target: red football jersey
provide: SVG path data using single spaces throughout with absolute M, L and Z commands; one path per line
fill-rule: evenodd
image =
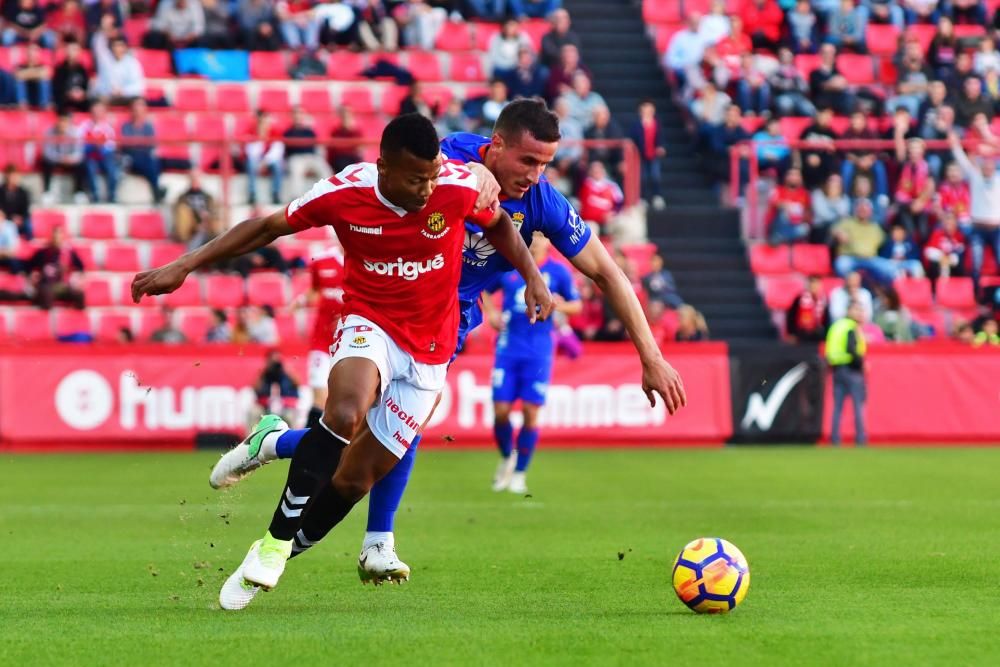
M 294 230 L 330 225 L 334 227 L 345 253 L 344 314 L 355 314 L 369 319 L 388 333 L 398 346 L 413 356 L 416 361 L 429 364 L 447 363 L 456 348 L 459 314 L 457 290 L 461 273 L 465 220 L 487 225 L 495 214 L 487 209 L 474 217 L 472 211 L 478 195 L 477 177 L 463 165 L 445 162 L 427 206 L 418 213 L 409 213 L 388 201 L 377 188 L 378 174 L 374 163 L 359 163 L 348 167 L 337 175 L 316 183 L 310 191 L 290 204 L 286 211 L 287 220 Z
M 315 311 L 315 320 L 309 349 L 324 351 L 328 350 L 332 342 L 334 333 L 343 308 L 343 297 L 344 268 L 340 252 L 334 249 L 320 255 L 313 260 L 310 266 L 311 286 L 318 294 Z

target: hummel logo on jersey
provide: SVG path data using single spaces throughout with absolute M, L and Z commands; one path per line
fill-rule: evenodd
M 445 263 L 443 255 L 439 252 L 435 257 L 421 261 L 404 261 L 400 257 L 394 262 L 374 262 L 367 260 L 363 261 L 366 270 L 378 274 L 392 277 L 397 276 L 407 280 L 416 280 L 420 274 L 444 268 Z
M 350 224 L 349 227 L 350 231 L 356 232 L 364 234 L 377 235 L 382 235 L 382 227 L 366 227 Z

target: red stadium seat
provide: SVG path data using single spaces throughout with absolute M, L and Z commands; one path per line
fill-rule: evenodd
M 144 75 L 148 79 L 168 79 L 174 76 L 172 69 L 171 58 L 171 52 L 167 51 L 133 48 L 132 52 L 136 57 L 142 66 Z
M 936 287 L 936 300 L 939 306 L 950 308 L 974 308 L 976 304 L 972 279 L 967 277 L 949 277 L 938 280 Z
M 481 54 L 474 52 L 469 53 L 456 53 L 451 56 L 450 78 L 455 81 L 464 82 L 473 82 L 478 83 L 485 80 L 485 76 L 483 67 Z
M 868 24 L 865 39 L 868 49 L 873 55 L 880 56 L 892 56 L 897 52 L 899 38 L 901 33 L 898 28 L 892 25 L 886 25 Z
M 153 122 L 158 143 L 158 153 L 161 159 L 166 159 L 184 161 L 191 161 L 189 145 L 190 136 L 187 127 L 187 117 L 181 114 L 165 113 L 154 115 Z
M 216 95 L 216 108 L 218 111 L 234 113 L 245 113 L 251 111 L 249 99 L 245 85 L 241 84 L 218 84 L 215 91 Z
M 925 308 L 921 309 L 912 309 L 910 312 L 913 320 L 921 324 L 930 326 L 934 329 L 936 337 L 946 337 L 948 333 L 947 319 L 944 312 L 938 309 L 930 308 Z
M 276 273 L 265 273 L 252 273 L 248 278 L 246 288 L 249 305 L 270 305 L 276 307 L 289 303 L 289 290 L 288 279 L 284 274 Z
M 767 307 L 773 310 L 783 311 L 787 310 L 798 295 L 803 292 L 804 287 L 802 279 L 796 276 L 773 276 L 766 280 L 764 291 L 764 299 Z
M 123 33 L 130 46 L 137 46 L 141 44 L 143 38 L 149 29 L 150 18 L 147 16 L 133 17 L 125 20 L 123 27 Z
M 208 170 L 220 164 L 221 151 L 220 144 L 211 141 L 205 142 L 204 140 L 215 140 L 229 136 L 226 130 L 225 117 L 219 114 L 203 113 L 194 116 L 195 125 L 191 138 L 201 140 L 200 147 L 200 163 L 203 169 Z
M 756 274 L 765 275 L 786 274 L 791 270 L 790 259 L 790 252 L 787 245 L 775 246 L 762 243 L 750 247 L 750 262 L 752 271 Z
M 959 24 L 954 26 L 955 36 L 959 39 L 977 39 L 986 36 L 986 31 L 983 26 L 974 24 Z
M 764 126 L 766 119 L 759 116 L 752 117 L 744 117 L 741 121 L 741 125 L 744 130 L 752 135 L 758 131 Z
M 812 72 L 820 67 L 821 63 L 821 60 L 819 56 L 814 54 L 801 54 L 795 56 L 794 62 L 796 67 L 807 81 Z
M 473 38 L 469 23 L 465 21 L 458 22 L 446 21 L 442 27 L 435 41 L 435 49 L 442 51 L 467 51 L 473 47 Z
M 680 3 L 661 0 L 644 0 L 642 4 L 643 14 L 643 20 L 647 23 L 677 23 L 682 21 L 680 10 Z
M 392 86 L 384 89 L 382 95 L 382 112 L 389 116 L 395 116 L 399 114 L 400 107 L 402 100 L 409 94 L 409 88 L 404 86 Z
M 442 80 L 442 73 L 443 69 L 437 52 L 413 51 L 408 52 L 407 68 L 413 75 L 416 80 L 424 82 L 438 82 Z
M 31 219 L 34 237 L 40 239 L 47 239 L 51 238 L 53 227 L 60 226 L 65 230 L 67 226 L 67 221 L 65 213 L 59 210 L 53 209 L 37 209 L 32 212 Z
M 209 91 L 209 87 L 203 84 L 189 83 L 178 85 L 175 95 L 174 106 L 178 111 L 206 111 L 212 108 L 210 102 Z
M 926 54 L 936 32 L 936 26 L 927 24 L 915 24 L 907 27 L 905 33 L 905 39 L 908 41 L 913 40 L 919 43 L 922 51 Z
M 188 276 L 184 283 L 175 291 L 162 297 L 162 303 L 167 306 L 173 307 L 196 306 L 203 305 L 205 301 L 202 296 L 201 285 L 201 279 L 197 276 Z
M 804 130 L 813 123 L 812 117 L 782 117 L 779 121 L 782 136 L 790 140 L 798 140 L 801 136 Z
M 158 308 L 152 308 L 139 311 L 139 326 L 136 338 L 138 340 L 148 340 L 154 331 L 163 326 L 165 319 L 162 309 Z M 150 300 L 147 296 L 144 301 Z
M 825 276 L 831 274 L 831 265 L 829 249 L 827 246 L 818 244 L 797 244 L 792 246 L 792 266 L 793 270 L 809 275 Z
M 258 101 L 257 105 L 258 109 L 271 113 L 283 113 L 292 111 L 292 106 L 288 88 L 283 86 L 268 86 L 260 89 L 257 99 Z
M 495 23 L 475 23 L 474 49 L 483 52 L 487 52 L 493 36 L 500 32 L 500 26 Z
M 552 29 L 550 24 L 547 20 L 541 19 L 523 21 L 521 28 L 528 36 L 536 53 L 541 51 L 541 44 L 543 36 Z
M 85 211 L 82 215 L 80 221 L 80 236 L 92 239 L 113 239 L 118 237 L 114 215 L 108 211 Z
M 57 308 L 54 312 L 54 322 L 55 334 L 57 337 L 81 333 L 91 333 L 92 327 L 88 313 L 85 311 L 69 308 Z
M 296 317 L 294 312 L 287 311 L 276 313 L 274 318 L 278 331 L 279 339 L 283 342 L 292 342 L 301 339 L 301 334 Z
M 661 25 L 655 28 L 655 46 L 657 53 L 662 54 L 666 52 L 674 36 L 686 26 L 680 24 L 674 24 L 670 25 Z
M 129 272 L 134 272 L 142 270 L 141 262 L 139 258 L 138 247 L 134 243 L 108 241 L 105 245 L 104 250 L 104 255 L 103 268 L 108 271 Z
M 154 267 L 162 266 L 178 258 L 186 252 L 186 245 L 175 243 L 157 243 L 151 245 L 150 265 Z
M 245 303 L 244 282 L 241 276 L 223 275 L 211 275 L 206 278 L 206 296 L 204 302 L 215 308 L 236 307 L 241 306 Z
M 178 312 L 180 313 L 180 322 L 179 327 L 190 342 L 194 343 L 205 342 L 207 334 L 213 323 L 213 316 L 210 308 L 198 307 L 200 308 L 188 308 Z
M 284 80 L 289 78 L 288 71 L 289 67 L 284 52 L 252 51 L 249 57 L 249 67 L 250 77 L 255 80 Z
M 331 112 L 332 108 L 329 90 L 327 87 L 312 87 L 300 89 L 300 106 L 307 112 L 313 114 L 326 114 Z
M 894 286 L 899 296 L 901 303 L 909 308 L 928 308 L 933 306 L 931 285 L 930 281 L 925 278 L 902 278 L 895 281 Z
M 130 332 L 134 332 L 133 311 L 126 309 L 104 309 L 96 311 L 96 339 L 101 342 L 113 342 L 118 339 L 119 331 L 123 328 L 127 328 Z
M 94 250 L 92 244 L 74 239 L 73 248 L 81 260 L 85 271 L 90 271 L 97 270 L 97 264 L 94 255 Z
M 375 114 L 361 114 L 356 117 L 357 128 L 360 130 L 363 139 L 378 141 L 386 124 L 385 118 Z
M 833 276 L 822 278 L 823 294 L 829 295 L 834 290 L 844 286 L 845 282 L 843 278 Z
M 327 72 L 330 79 L 337 81 L 359 81 L 363 79 L 361 73 L 366 67 L 366 58 L 364 54 L 351 52 L 346 50 L 339 50 L 330 54 L 327 66 Z
M 52 333 L 50 312 L 31 307 L 13 309 L 13 316 L 11 332 L 11 339 L 18 341 L 36 341 L 51 340 L 53 337 Z
M 636 243 L 623 245 L 621 250 L 625 257 L 632 263 L 639 275 L 645 275 L 649 273 L 651 260 L 658 250 L 657 246 L 653 243 Z
M 83 277 L 83 290 L 87 307 L 116 305 L 120 303 L 119 281 L 110 276 L 104 275 L 85 274 Z
M 422 99 L 438 114 L 444 113 L 454 97 L 454 93 L 450 87 L 446 85 L 429 85 L 423 87 L 423 92 Z
M 146 240 L 162 240 L 166 239 L 166 233 L 165 224 L 162 214 L 156 210 L 150 210 L 148 211 L 136 211 L 129 214 L 128 223 L 128 234 L 130 238 Z
M 309 272 L 301 271 L 293 274 L 291 284 L 292 294 L 293 298 L 297 297 L 308 292 L 312 286 L 312 278 Z
M 875 75 L 872 58 L 866 55 L 844 53 L 837 56 L 836 64 L 838 69 L 851 84 L 870 84 L 875 82 Z
M 0 272 L 0 291 L 16 293 L 23 293 L 27 286 L 27 281 L 24 275 Z M 2 324 L 0 324 L 0 329 L 3 329 Z
M 341 105 L 350 108 L 355 114 L 372 114 L 375 110 L 371 88 L 368 86 L 348 86 L 343 89 L 341 93 Z

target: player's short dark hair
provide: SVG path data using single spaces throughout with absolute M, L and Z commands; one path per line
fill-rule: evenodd
M 388 123 L 383 131 L 380 144 L 380 151 L 383 155 L 405 151 L 420 159 L 427 160 L 433 160 L 440 154 L 440 144 L 436 129 L 431 121 L 418 113 L 409 113 L 398 116 Z
M 542 99 L 536 97 L 519 99 L 512 101 L 502 110 L 497 119 L 494 128 L 495 132 L 510 138 L 519 137 L 522 133 L 527 132 L 537 140 L 545 142 L 556 142 L 560 140 L 559 121 L 557 116 L 550 110 Z

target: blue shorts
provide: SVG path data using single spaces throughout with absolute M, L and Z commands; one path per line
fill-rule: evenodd
M 553 357 L 529 358 L 513 358 L 498 356 L 495 362 L 492 381 L 494 402 L 513 402 L 519 398 L 525 402 L 540 406 L 544 405 L 551 376 Z
M 481 324 L 483 320 L 482 312 L 479 305 L 478 301 L 470 302 L 459 300 L 460 316 L 460 321 L 457 336 L 457 343 L 456 350 L 449 362 L 453 362 L 460 352 L 461 353 L 469 333 Z

